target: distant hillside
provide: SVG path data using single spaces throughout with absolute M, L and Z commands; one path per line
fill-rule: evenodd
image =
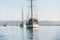
M 60 21 L 39 21 L 39 25 L 42 26 L 60 26 Z M 0 21 L 0 26 L 2 26 L 7 23 L 9 26 L 16 26 L 20 25 L 21 21 Z M 25 20 L 24 22 L 26 22 Z
M 60 21 L 39 21 L 39 25 L 42 26 L 60 26 Z
M 18 26 L 20 23 L 20 21 L 0 21 L 0 26 L 1 26 L 7 23 L 8 25 L 13 26 Z

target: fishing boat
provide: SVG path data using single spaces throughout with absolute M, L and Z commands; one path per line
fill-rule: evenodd
M 30 0 L 31 5 L 30 9 L 31 7 L 31 11 L 30 15 L 31 15 L 30 19 L 27 20 L 26 23 L 27 28 L 35 28 L 39 27 L 38 22 L 38 20 L 34 18 L 33 17 L 33 4 L 32 6 L 33 2 L 34 1 Z
M 20 26 L 20 27 L 24 27 L 23 16 L 23 5 L 22 8 L 22 16 L 21 14 L 22 18 L 21 21 L 22 19 Z

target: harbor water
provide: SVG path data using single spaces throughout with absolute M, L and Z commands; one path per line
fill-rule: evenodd
M 41 26 L 38 28 L 32 28 L 34 29 L 30 28 L 23 27 L 15 26 L 11 26 L 3 27 L 5 26 L 0 26 L 0 40 L 60 40 L 60 26 Z

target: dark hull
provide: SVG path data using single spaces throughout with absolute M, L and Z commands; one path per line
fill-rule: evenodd
M 20 27 L 24 27 L 24 25 L 22 24 L 20 24 Z
M 26 25 L 28 29 L 29 28 L 33 28 L 33 25 Z

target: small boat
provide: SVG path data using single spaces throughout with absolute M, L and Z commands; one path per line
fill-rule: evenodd
M 3 24 L 4 27 L 8 26 L 7 25 L 7 23 Z
M 24 27 L 23 22 L 21 22 L 20 27 Z
M 38 20 L 34 18 L 33 17 L 33 9 L 32 2 L 34 1 L 30 0 L 31 4 L 31 15 L 30 19 L 27 20 L 26 23 L 27 28 L 35 28 L 39 27 L 38 22 Z
M 8 26 L 4 24 L 3 26 L 5 27 Z

